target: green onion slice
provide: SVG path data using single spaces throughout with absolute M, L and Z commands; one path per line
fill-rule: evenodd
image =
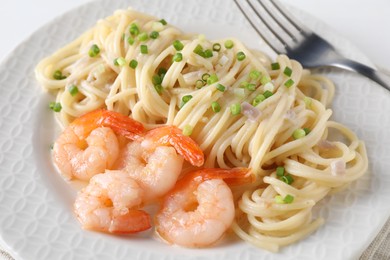
M 298 139 L 302 138 L 306 136 L 306 133 L 304 129 L 300 128 L 299 128 L 295 130 L 294 131 L 292 135 L 294 139 Z
M 276 70 L 280 69 L 280 64 L 277 62 L 271 64 L 271 68 L 272 70 Z
M 133 69 L 135 69 L 138 65 L 138 61 L 133 59 L 133 60 L 130 61 L 129 66 Z
M 96 57 L 100 52 L 100 48 L 97 46 L 99 45 L 93 44 L 90 48 L 88 53 L 90 57 Z
M 72 96 L 73 96 L 77 95 L 78 91 L 79 91 L 77 86 L 75 85 L 71 85 L 73 86 L 70 86 L 68 90 L 71 95 Z
M 280 177 L 284 176 L 285 170 L 286 169 L 282 166 L 278 166 L 276 169 L 276 174 L 279 178 Z
M 215 101 L 211 103 L 211 107 L 213 111 L 213 112 L 217 113 L 220 112 L 221 108 L 220 104 L 217 102 Z
M 198 89 L 202 88 L 203 87 L 205 82 L 202 80 L 197 80 L 195 83 L 195 87 Z
M 172 61 L 175 62 L 179 62 L 183 60 L 183 56 L 182 53 L 177 53 L 173 56 Z
M 56 70 L 53 74 L 53 78 L 57 80 L 61 80 L 66 79 L 66 75 L 65 77 L 60 70 Z
M 230 106 L 230 108 L 232 115 L 237 115 L 241 113 L 241 105 L 237 103 L 233 104 Z
M 224 44 L 225 48 L 229 49 L 233 48 L 234 44 L 235 43 L 231 40 L 226 40 Z
M 245 53 L 241 51 L 237 53 L 236 56 L 238 61 L 243 61 L 246 57 Z
M 192 134 L 193 128 L 191 125 L 185 125 L 182 131 L 183 135 L 188 136 L 190 136 Z
M 289 67 L 285 67 L 284 71 L 283 72 L 286 76 L 290 77 L 292 74 L 292 69 Z
M 291 79 L 288 79 L 285 83 L 284 85 L 288 88 L 292 86 L 294 83 L 295 82 Z
M 183 43 L 180 42 L 182 41 L 176 40 L 175 40 L 172 45 L 173 45 L 173 46 L 177 51 L 181 51 L 184 47 Z
M 213 51 L 219 52 L 221 49 L 221 44 L 219 43 L 214 43 L 213 46 Z
M 146 45 L 141 45 L 140 48 L 140 52 L 143 54 L 148 54 L 148 46 Z
M 141 41 L 147 41 L 149 38 L 148 34 L 145 32 L 141 33 L 138 35 L 138 40 Z
M 49 104 L 49 108 L 55 112 L 60 112 L 62 108 L 61 103 L 57 102 L 50 102 Z
M 130 26 L 129 31 L 131 35 L 136 36 L 140 33 L 140 31 L 138 25 L 136 23 L 132 23 Z
M 215 74 L 210 75 L 207 79 L 207 84 L 210 85 L 218 81 L 218 76 Z
M 149 37 L 153 39 L 157 39 L 159 36 L 159 32 L 155 31 L 152 31 L 149 36 Z
M 227 88 L 223 85 L 218 83 L 216 86 L 216 89 L 222 92 L 224 92 L 226 89 Z
M 154 87 L 157 93 L 160 95 L 162 94 L 163 89 L 162 85 L 157 84 L 159 85 L 154 85 Z

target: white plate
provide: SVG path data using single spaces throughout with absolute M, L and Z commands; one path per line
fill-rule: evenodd
M 169 246 L 150 238 L 150 233 L 139 237 L 115 236 L 82 230 L 72 212 L 72 206 L 76 191 L 59 176 L 53 168 L 50 159 L 50 145 L 53 141 L 55 125 L 52 114 L 47 105 L 53 98 L 42 90 L 34 78 L 33 70 L 38 61 L 73 39 L 95 23 L 98 19 L 112 14 L 115 9 L 130 7 L 161 17 L 187 31 L 202 32 L 211 38 L 234 36 L 241 38 L 251 47 L 263 48 L 257 36 L 244 19 L 232 1 L 218 0 L 189 1 L 175 0 L 152 0 L 148 1 L 126 0 L 115 1 L 102 0 L 92 2 L 63 15 L 35 33 L 19 46 L 0 66 L 0 238 L 17 259 L 180 259 L 264 259 L 356 259 L 379 231 L 389 215 L 390 185 L 390 154 L 388 150 L 390 146 L 390 93 L 366 79 L 354 74 L 337 70 L 323 70 L 338 84 L 334 108 L 334 118 L 349 126 L 366 142 L 370 161 L 370 172 L 343 192 L 325 199 L 317 211 L 327 220 L 325 225 L 307 239 L 283 249 L 276 255 L 237 240 L 229 241 L 212 248 L 202 249 L 187 249 Z M 349 57 L 368 63 L 367 59 L 347 42 L 334 35 L 318 21 L 293 9 L 311 27 L 341 48 Z

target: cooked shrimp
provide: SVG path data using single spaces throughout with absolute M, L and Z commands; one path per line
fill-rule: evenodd
M 122 153 L 115 168 L 125 171 L 140 184 L 145 193 L 144 201 L 150 201 L 160 197 L 170 190 L 175 184 L 181 172 L 183 163 L 183 158 L 196 166 L 201 166 L 204 161 L 204 156 L 202 151 L 195 141 L 189 137 L 182 134 L 182 132 L 179 128 L 172 126 L 166 126 L 153 129 L 149 131 L 144 135 L 133 142 L 129 143 Z
M 120 114 L 116 112 L 100 109 L 86 114 L 74 120 L 63 132 L 55 142 L 53 148 L 53 161 L 63 175 L 69 179 L 76 178 L 83 180 L 89 180 L 93 175 L 104 172 L 105 169 L 110 169 L 113 165 L 119 154 L 119 144 L 115 133 L 126 137 L 130 139 L 134 139 L 144 131 L 142 124 L 126 116 Z
M 90 179 L 90 183 L 78 193 L 74 206 L 74 210 L 83 228 L 93 230 L 114 233 L 133 233 L 146 230 L 151 227 L 151 223 L 149 214 L 136 208 L 141 205 L 142 201 L 143 191 L 137 183 L 127 173 L 119 171 L 107 171 L 104 173 L 95 175 Z
M 187 247 L 200 247 L 207 246 L 217 241 L 225 232 L 229 228 L 233 221 L 235 213 L 233 197 L 231 190 L 223 180 L 229 181 L 231 183 L 243 183 L 251 181 L 251 176 L 248 169 L 244 168 L 236 168 L 231 170 L 219 169 L 203 169 L 186 175 L 178 181 L 174 188 L 165 196 L 162 207 L 156 216 L 156 232 L 167 242 Z

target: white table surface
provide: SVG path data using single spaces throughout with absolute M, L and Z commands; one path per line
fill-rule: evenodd
M 309 14 L 324 22 L 338 34 L 351 42 L 375 64 L 386 71 L 390 71 L 390 31 L 388 27 L 390 24 L 390 0 L 384 0 L 293 0 L 295 1 L 281 0 L 305 11 Z M 0 0 L 0 29 L 1 33 L 0 44 L 0 62 L 6 58 L 16 46 L 37 29 L 57 16 L 75 7 L 91 1 L 92 0 L 68 0 L 64 1 L 54 0 Z M 7 259 L 5 258 L 0 255 L 0 259 Z

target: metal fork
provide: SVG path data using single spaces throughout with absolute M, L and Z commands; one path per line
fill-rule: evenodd
M 327 41 L 296 20 L 278 0 L 234 0 L 238 7 L 258 33 L 265 41 L 276 53 L 285 54 L 289 57 L 298 61 L 306 68 L 314 68 L 328 66 L 341 68 L 359 73 L 373 80 L 388 90 L 390 90 L 390 77 L 381 72 L 370 67 L 352 60 L 346 58 L 342 55 Z

